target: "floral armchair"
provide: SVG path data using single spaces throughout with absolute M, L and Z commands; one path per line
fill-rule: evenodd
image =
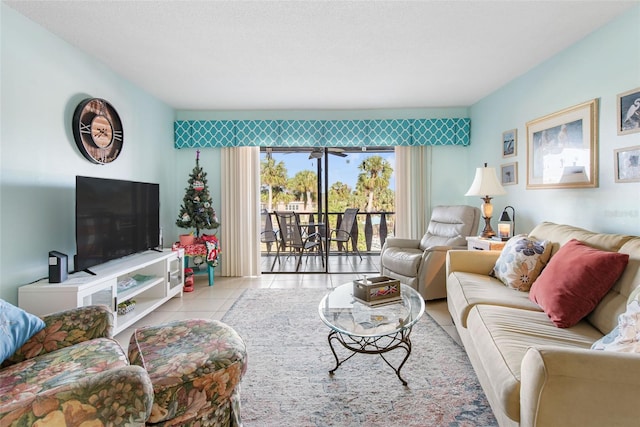
M 113 325 L 112 313 L 105 306 L 90 306 L 70 310 L 43 317 L 46 326 L 31 338 L 16 352 L 2 363 L 0 371 L 0 426 L 81 426 L 143 425 L 150 415 L 153 402 L 153 388 L 148 374 L 142 367 L 130 365 L 125 352 L 116 341 L 112 339 Z

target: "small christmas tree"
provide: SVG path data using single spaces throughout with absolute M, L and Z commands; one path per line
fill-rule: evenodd
M 196 161 L 196 165 L 190 174 L 188 182 L 189 186 L 185 190 L 186 192 L 180 210 L 179 216 L 176 221 L 176 225 L 181 228 L 196 228 L 196 237 L 200 237 L 200 230 L 205 229 L 217 229 L 220 225 L 212 205 L 212 200 L 208 189 L 206 176 L 208 176 L 199 165 L 199 157 L 200 151 L 197 149 Z

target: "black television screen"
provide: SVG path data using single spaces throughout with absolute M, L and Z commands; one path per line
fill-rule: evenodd
M 159 247 L 159 184 L 137 182 L 122 180 L 76 176 L 76 245 L 75 270 L 80 271 L 108 261 L 154 248 Z

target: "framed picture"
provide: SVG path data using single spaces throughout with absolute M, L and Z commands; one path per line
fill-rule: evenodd
M 518 183 L 517 161 L 512 163 L 509 163 L 501 165 L 501 183 L 503 186 L 508 185 L 514 185 Z
M 640 145 L 632 147 L 614 150 L 615 182 L 640 182 Z
M 623 135 L 638 132 L 640 132 L 640 87 L 632 90 L 622 93 L 617 96 L 617 131 L 618 135 Z
M 526 123 L 527 135 L 527 189 L 558 188 L 593 188 L 598 186 L 598 165 L 597 161 L 598 145 L 598 100 L 594 99 Z
M 513 129 L 508 131 L 503 132 L 502 137 L 502 149 L 503 157 L 512 157 L 517 155 L 517 129 Z

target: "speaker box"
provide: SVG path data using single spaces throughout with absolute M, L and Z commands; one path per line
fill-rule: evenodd
M 49 283 L 59 283 L 63 282 L 67 279 L 68 275 L 68 258 L 66 254 L 56 251 L 50 251 L 48 259 L 49 267 Z

